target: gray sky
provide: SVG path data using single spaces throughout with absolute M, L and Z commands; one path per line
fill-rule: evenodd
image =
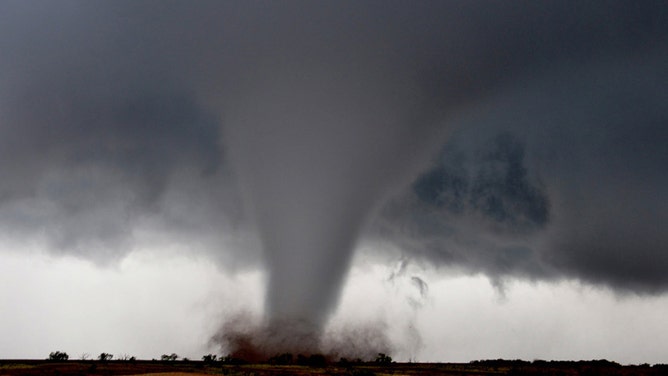
M 2 262 L 0 321 L 1 342 L 0 357 L 41 357 L 51 351 L 132 353 L 145 358 L 176 351 L 193 357 L 218 348 L 207 342 L 225 320 L 244 309 L 273 319 L 302 318 L 324 331 L 376 321 L 387 325 L 373 328 L 404 359 L 465 360 L 482 357 L 609 358 L 616 360 L 662 362 L 668 351 L 660 341 L 668 284 L 667 222 L 668 109 L 668 10 L 664 2 L 533 2 L 280 2 L 3 1 L 0 6 L 0 255 Z M 374 297 L 367 312 L 356 312 L 354 301 L 362 294 Z M 129 335 L 146 330 L 140 340 Z

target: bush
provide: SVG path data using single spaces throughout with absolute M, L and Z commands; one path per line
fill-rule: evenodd
M 57 351 L 49 353 L 49 357 L 48 360 L 55 361 L 66 361 L 69 359 L 69 355 L 65 352 Z
M 208 355 L 204 355 L 202 358 L 203 361 L 208 364 L 213 363 L 217 361 L 217 355 L 213 354 L 206 354 Z
M 103 352 L 98 356 L 98 360 L 102 362 L 108 361 L 112 359 L 113 357 L 113 355 L 109 353 L 105 353 Z
M 248 362 L 243 359 L 235 357 L 231 354 L 226 355 L 228 356 L 223 357 L 222 356 L 220 360 L 223 364 L 232 365 L 236 365 L 247 364 Z
M 270 358 L 269 358 L 268 362 L 271 364 L 278 365 L 289 365 L 293 363 L 293 355 L 290 353 L 285 353 L 283 354 L 274 356 Z
M 173 361 L 177 360 L 178 356 L 177 354 L 173 353 L 170 355 L 164 354 L 161 356 L 161 360 L 164 361 Z
M 388 364 L 392 363 L 392 358 L 389 356 L 383 353 L 379 353 L 375 361 L 377 363 L 384 364 Z

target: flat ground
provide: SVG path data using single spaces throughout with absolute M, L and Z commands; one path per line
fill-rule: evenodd
M 214 375 L 245 376 L 275 376 L 288 375 L 305 376 L 310 375 L 333 376 L 386 376 L 441 375 L 475 376 L 496 375 L 549 375 L 554 376 L 607 375 L 668 375 L 668 365 L 621 366 L 615 363 L 604 361 L 572 362 L 560 362 L 486 361 L 461 364 L 451 363 L 396 363 L 388 364 L 366 363 L 346 364 L 332 363 L 322 367 L 313 367 L 300 365 L 236 364 L 206 363 L 199 361 L 175 361 L 171 362 L 149 361 L 75 361 L 53 362 L 41 360 L 0 360 L 0 375 L 27 376 L 37 375 L 54 376 L 71 376 L 98 375 L 102 376 L 129 375 L 156 376 L 191 376 Z

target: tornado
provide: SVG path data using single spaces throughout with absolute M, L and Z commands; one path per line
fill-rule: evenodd
M 331 66 L 315 75 L 303 70 L 300 74 L 282 73 L 243 94 L 248 99 L 237 103 L 225 118 L 232 154 L 247 201 L 262 241 L 268 273 L 265 307 L 267 324 L 279 349 L 291 349 L 296 341 L 301 346 L 317 346 L 318 336 L 337 304 L 342 284 L 345 279 L 357 238 L 367 219 L 377 204 L 401 178 L 413 162 L 423 154 L 427 126 L 416 125 L 417 105 L 406 96 L 406 86 L 398 81 L 389 87 L 367 70 L 363 74 Z
M 402 13 L 380 12 L 377 21 L 368 18 L 379 10 L 373 2 L 359 5 L 348 3 L 330 7 L 309 3 L 291 3 L 279 5 L 264 4 L 248 16 L 247 25 L 256 25 L 251 32 L 245 28 L 228 38 L 236 42 L 227 47 L 239 53 L 230 55 L 227 68 L 221 105 L 224 143 L 245 199 L 245 204 L 261 238 L 266 269 L 265 327 L 271 342 L 269 354 L 284 351 L 311 353 L 317 348 L 324 325 L 336 308 L 357 240 L 371 214 L 394 188 L 409 183 L 412 170 L 429 156 L 443 140 L 446 133 L 425 99 L 425 91 L 415 70 L 406 69 L 416 64 L 405 51 L 408 45 L 396 34 L 403 34 L 399 22 Z

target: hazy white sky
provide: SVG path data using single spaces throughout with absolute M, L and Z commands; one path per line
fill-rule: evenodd
M 383 264 L 363 253 L 357 259 L 343 293 L 341 306 L 333 319 L 333 327 L 369 323 L 385 323 L 396 360 L 441 361 L 465 362 L 476 359 L 611 359 L 623 363 L 662 363 L 668 355 L 664 340 L 668 334 L 664 315 L 668 308 L 668 297 L 644 298 L 634 296 L 618 297 L 608 291 L 571 282 L 550 283 L 508 282 L 503 293 L 493 287 L 485 277 L 458 275 L 454 272 L 428 270 L 409 264 L 404 273 L 392 280 L 388 279 L 401 262 Z M 3 308 L 0 314 L 0 358 L 44 358 L 52 351 L 65 351 L 74 359 L 85 353 L 95 356 L 102 352 L 150 359 L 173 353 L 193 359 L 221 351 L 207 342 L 224 318 L 239 312 L 261 312 L 263 295 L 262 273 L 252 271 L 231 275 L 221 271 L 205 258 L 177 255 L 167 258 L 158 253 L 145 250 L 132 253 L 117 265 L 101 269 L 88 262 L 69 257 L 57 257 L 41 254 L 2 253 L 0 267 L 0 299 Z M 428 292 L 423 296 L 411 280 L 416 275 L 428 283 Z

